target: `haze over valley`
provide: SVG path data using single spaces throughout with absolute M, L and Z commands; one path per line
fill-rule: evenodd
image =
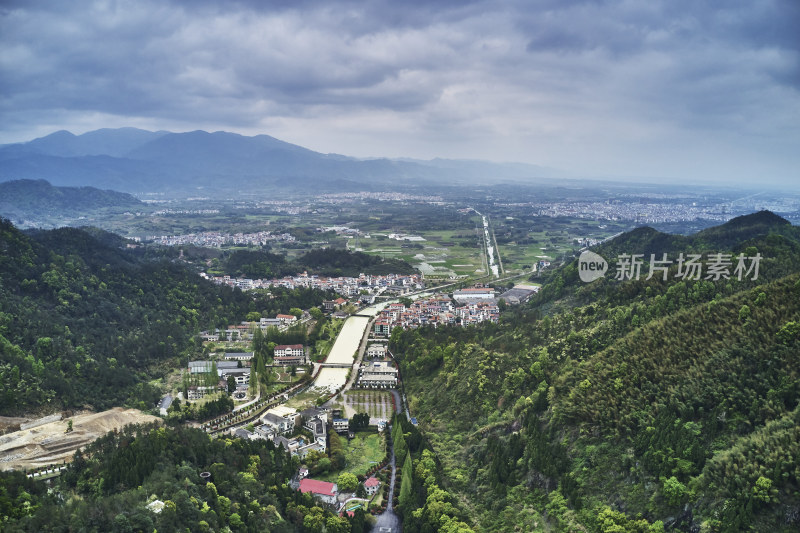
M 0 531 L 189 531 L 310 533 L 791 532 L 800 530 L 800 99 L 797 71 L 799 7 L 781 0 L 730 3 L 589 1 L 349 2 L 8 2 L 0 8 L 0 294 Z

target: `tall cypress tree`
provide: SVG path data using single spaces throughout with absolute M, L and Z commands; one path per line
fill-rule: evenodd
M 408 451 L 402 428 L 402 424 L 398 417 L 396 418 L 392 432 L 392 436 L 395 456 L 399 464 L 402 465 Z
M 413 473 L 412 461 L 410 451 L 408 451 L 405 456 L 403 469 L 402 472 L 402 478 L 399 498 L 399 502 L 403 509 L 404 514 L 405 513 L 410 510 L 408 506 L 412 503 Z

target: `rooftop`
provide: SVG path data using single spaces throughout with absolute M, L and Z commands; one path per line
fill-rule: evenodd
M 310 492 L 314 494 L 318 494 L 328 496 L 336 496 L 336 484 L 312 479 L 305 478 L 300 481 L 300 492 L 305 493 Z

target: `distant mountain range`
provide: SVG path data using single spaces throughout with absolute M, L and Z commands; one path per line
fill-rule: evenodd
M 249 137 L 233 133 L 196 131 L 184 133 L 154 132 L 131 128 L 97 130 L 76 136 L 64 130 L 25 143 L 0 145 L 0 181 L 23 179 L 44 179 L 57 186 L 88 186 L 130 192 L 162 191 L 195 193 L 199 190 L 263 192 L 270 189 L 330 191 L 363 190 L 384 190 L 417 184 L 439 185 L 507 181 L 528 181 L 533 179 L 559 177 L 556 171 L 532 165 L 437 159 L 429 160 L 359 159 L 336 154 L 323 154 L 264 135 Z

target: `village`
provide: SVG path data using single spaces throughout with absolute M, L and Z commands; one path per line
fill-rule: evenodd
M 321 502 L 343 513 L 351 513 L 360 506 L 367 512 L 379 513 L 386 504 L 388 485 L 391 473 L 384 468 L 390 460 L 385 431 L 401 399 L 397 391 L 400 381 L 398 367 L 384 340 L 370 336 L 356 361 L 348 364 L 346 371 L 353 379 L 333 392 L 323 387 L 316 387 L 314 381 L 327 364 L 310 361 L 310 347 L 301 344 L 276 345 L 265 367 L 275 380 L 265 389 L 254 372 L 256 353 L 237 351 L 214 353 L 216 359 L 190 361 L 183 374 L 187 376 L 186 401 L 199 402 L 228 395 L 236 404 L 233 412 L 203 425 L 210 434 L 254 440 L 266 440 L 283 449 L 298 460 L 297 472 L 290 485 L 301 492 L 309 492 Z M 241 346 L 244 339 L 253 339 L 253 328 L 274 328 L 270 319 L 253 325 L 236 340 L 219 341 L 219 335 L 206 335 L 206 343 Z M 275 319 L 283 321 L 279 327 L 287 329 L 301 321 L 293 316 L 280 315 Z M 161 414 L 168 416 L 173 399 L 161 402 Z M 180 402 L 183 395 L 180 391 L 175 397 Z
M 411 329 L 426 326 L 469 326 L 487 321 L 498 322 L 502 307 L 525 302 L 539 287 L 519 285 L 504 291 L 478 284 L 447 293 L 425 289 L 421 275 L 390 275 L 326 278 L 304 273 L 278 280 L 266 281 L 204 276 L 217 283 L 248 290 L 273 287 L 310 287 L 334 290 L 339 296 L 310 309 L 292 309 L 290 313 L 253 317 L 240 323 L 200 332 L 197 357 L 174 370 L 165 381 L 166 393 L 156 405 L 156 413 L 171 423 L 189 423 L 215 437 L 268 441 L 292 456 L 295 471 L 288 485 L 295 490 L 312 495 L 319 503 L 344 516 L 360 508 L 375 515 L 391 510 L 395 474 L 391 432 L 400 416 L 408 424 L 417 425 L 405 401 L 400 368 L 389 341 L 394 328 Z M 31 477 L 58 475 L 64 465 L 52 467 L 36 467 Z M 273 342 L 274 339 L 306 338 L 304 342 Z M 33 457 L 24 460 L 37 464 Z
M 424 282 L 418 274 L 402 275 L 398 274 L 376 275 L 361 274 L 357 277 L 326 277 L 304 273 L 277 279 L 263 279 L 235 278 L 228 276 L 210 276 L 204 272 L 199 275 L 216 283 L 239 288 L 243 290 L 266 289 L 273 287 L 282 287 L 290 289 L 301 288 L 313 288 L 326 291 L 330 290 L 349 298 L 358 298 L 359 303 L 372 304 L 378 295 L 393 296 L 401 296 L 410 292 L 424 288 Z
M 203 332 L 201 336 L 208 359 L 191 361 L 183 372 L 184 393 L 175 394 L 177 401 L 203 402 L 216 397 L 229 397 L 234 403 L 233 411 L 202 424 L 210 434 L 253 440 L 266 440 L 284 449 L 297 460 L 297 471 L 290 484 L 294 489 L 308 493 L 340 513 L 351 513 L 358 507 L 376 514 L 386 507 L 392 473 L 386 431 L 396 413 L 402 413 L 402 384 L 399 366 L 387 343 L 394 328 L 451 325 L 466 326 L 499 319 L 500 307 L 496 290 L 481 285 L 455 290 L 450 294 L 417 294 L 417 300 L 405 297 L 364 308 L 374 301 L 374 295 L 389 291 L 392 296 L 402 296 L 423 288 L 420 277 L 400 275 L 325 278 L 304 274 L 270 281 L 209 277 L 217 283 L 247 289 L 273 287 L 312 287 L 336 290 L 342 297 L 324 302 L 320 309 L 278 315 L 232 325 L 226 329 Z M 255 343 L 267 332 L 285 332 L 310 327 L 321 314 L 337 326 L 334 347 L 324 354 L 315 353 L 314 347 L 301 344 L 277 344 L 272 346 L 261 371 L 270 374 L 266 381 L 255 376 L 258 365 Z M 520 285 L 498 296 L 516 303 L 529 298 L 537 288 Z M 168 415 L 173 399 L 168 395 L 160 405 L 162 415 Z M 415 424 L 408 410 L 405 415 Z

